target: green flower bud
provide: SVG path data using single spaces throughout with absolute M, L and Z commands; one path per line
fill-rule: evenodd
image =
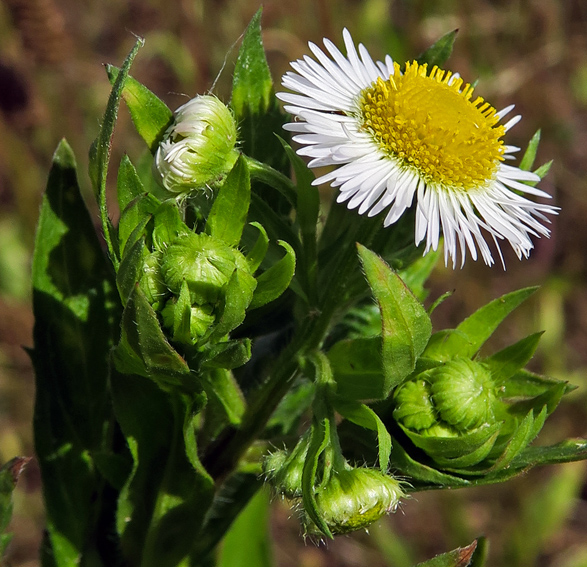
M 155 176 L 163 187 L 173 194 L 183 194 L 203 189 L 220 181 L 232 168 L 238 156 L 238 152 L 235 147 L 237 139 L 237 129 L 235 120 L 230 110 L 214 96 L 205 95 L 196 97 L 175 111 L 174 122 L 169 128 L 155 155 L 154 162 Z
M 284 450 L 277 451 L 267 456 L 263 463 L 263 470 L 266 476 L 266 480 L 270 483 L 278 494 L 289 499 L 302 498 L 302 477 L 304 465 L 308 449 L 308 437 L 303 437 L 290 454 Z
M 373 469 L 360 468 L 334 471 L 326 485 L 316 493 L 316 502 L 318 513 L 323 519 L 333 534 L 342 534 L 365 528 L 386 514 L 395 511 L 404 493 L 398 480 Z M 306 520 L 306 525 L 309 531 L 317 531 L 311 520 Z
M 395 397 L 396 408 L 393 413 L 394 419 L 410 429 L 418 431 L 430 428 L 436 422 L 437 416 L 431 400 L 430 384 L 423 380 L 417 380 L 405 383 L 403 387 L 399 388 Z
M 443 421 L 463 431 L 474 429 L 494 421 L 494 406 L 496 402 L 495 388 L 489 371 L 483 364 L 466 359 L 451 361 L 432 370 L 429 377 L 434 405 Z
M 215 318 L 212 305 L 193 305 L 190 309 L 190 337 L 188 342 L 194 344 L 199 338 L 203 337 L 210 328 L 215 323 Z M 169 328 L 173 328 L 175 319 L 183 315 L 176 312 L 177 300 L 173 297 L 165 305 L 161 312 L 164 325 Z M 178 337 L 174 337 L 174 340 L 178 340 Z
M 190 292 L 191 304 L 216 303 L 222 291 L 236 267 L 236 259 L 241 253 L 220 241 L 204 233 L 188 233 L 178 237 L 164 252 L 161 264 L 161 271 L 166 285 L 175 295 L 179 295 L 183 281 L 187 282 Z

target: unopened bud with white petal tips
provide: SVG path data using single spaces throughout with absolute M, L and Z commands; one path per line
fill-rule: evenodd
M 404 495 L 400 481 L 376 470 L 363 468 L 334 471 L 327 484 L 316 493 L 316 503 L 318 513 L 323 519 L 333 535 L 347 533 L 367 527 L 384 515 L 394 511 Z M 306 526 L 309 532 L 317 531 L 311 520 L 306 520 Z
M 219 182 L 232 168 L 238 156 L 238 152 L 235 147 L 237 139 L 237 130 L 235 120 L 230 110 L 214 96 L 204 95 L 196 97 L 175 111 L 174 122 L 169 128 L 155 155 L 154 166 L 155 175 L 164 188 L 173 194 L 184 194 L 203 189 Z

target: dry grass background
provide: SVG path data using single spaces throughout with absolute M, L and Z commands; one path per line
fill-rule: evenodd
M 467 314 L 498 295 L 526 285 L 541 284 L 541 290 L 506 323 L 494 342 L 494 347 L 540 329 L 546 330 L 533 368 L 580 385 L 543 431 L 543 442 L 554 442 L 566 436 L 587 436 L 587 46 L 587 3 L 583 0 L 302 0 L 290 3 L 267 0 L 263 10 L 264 41 L 276 82 L 291 60 L 305 54 L 308 39 L 319 43 L 325 35 L 339 44 L 344 25 L 379 58 L 390 52 L 399 62 L 414 57 L 446 31 L 459 28 L 457 44 L 448 66 L 471 81 L 479 78 L 478 92 L 499 108 L 514 103 L 525 119 L 511 132 L 507 142 L 523 146 L 538 127 L 543 129 L 538 161 L 556 160 L 542 187 L 553 194 L 562 214 L 554 219 L 552 239 L 538 241 L 531 259 L 521 263 L 506 253 L 507 271 L 469 262 L 461 272 L 438 268 L 431 282 L 431 299 L 450 289 L 455 294 L 434 313 L 437 328 L 458 323 Z M 32 319 L 29 284 L 29 265 L 39 203 L 53 150 L 60 138 L 66 136 L 77 155 L 82 186 L 88 193 L 87 150 L 96 133 L 110 88 L 101 64 L 121 63 L 134 41 L 133 33 L 147 38 L 132 73 L 174 108 L 189 96 L 211 90 L 227 100 L 236 48 L 225 56 L 259 6 L 251 0 L 5 0 L 0 5 L 0 459 L 3 463 L 16 455 L 32 455 L 33 380 L 30 362 L 21 345 L 31 346 Z M 464 491 L 418 494 L 397 514 L 365 534 L 341 538 L 324 548 L 302 543 L 297 522 L 277 502 L 273 519 L 277 561 L 280 567 L 371 566 L 403 567 L 486 534 L 492 539 L 491 565 L 502 567 L 587 567 L 587 468 L 581 463 L 537 470 L 504 485 Z M 33 464 L 22 478 L 15 496 L 14 539 L 8 560 L 11 567 L 34 567 L 44 522 L 38 472 Z M 124 110 L 117 128 L 113 161 L 115 165 L 124 150 L 136 157 L 142 149 Z

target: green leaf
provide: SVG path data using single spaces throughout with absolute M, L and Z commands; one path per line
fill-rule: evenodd
M 90 175 L 95 184 L 94 188 L 97 196 L 104 235 L 113 265 L 117 268 L 119 263 L 118 246 L 108 211 L 106 197 L 106 180 L 108 171 L 113 133 L 117 119 L 122 91 L 132 63 L 138 51 L 144 44 L 144 39 L 138 38 L 133 48 L 127 57 L 113 85 L 107 105 L 99 134 L 90 153 Z
M 159 208 L 160 203 L 155 197 L 148 193 L 143 193 L 130 202 L 121 214 L 118 227 L 118 236 L 122 257 L 126 252 L 127 248 L 132 245 L 144 235 L 146 234 L 146 227 L 155 211 Z
M 293 248 L 286 242 L 281 240 L 277 243 L 284 248 L 286 252 L 285 256 L 260 275 L 257 279 L 257 285 L 249 309 L 254 309 L 262 306 L 278 298 L 288 287 L 295 272 L 296 258 Z
M 206 353 L 206 357 L 202 362 L 202 367 L 209 368 L 214 368 L 233 369 L 243 365 L 251 358 L 251 339 L 241 339 L 214 344 Z
M 246 161 L 241 155 L 222 185 L 214 202 L 206 223 L 206 232 L 232 246 L 236 246 L 239 244 L 246 221 L 250 202 L 250 178 Z
M 529 143 L 525 153 L 519 164 L 519 168 L 526 171 L 530 171 L 534 165 L 535 159 L 541 136 L 541 131 L 542 130 L 538 129 L 531 139 Z
M 518 470 L 522 470 L 539 465 L 556 464 L 587 459 L 587 439 L 569 439 L 554 445 L 549 446 L 531 447 L 527 448 L 513 460 L 511 466 Z
M 388 471 L 389 462 L 392 446 L 391 438 L 385 426 L 377 414 L 370 408 L 366 405 L 337 398 L 334 403 L 335 408 L 343 417 L 360 426 L 377 432 L 379 452 L 379 465 L 381 470 L 384 474 Z
M 185 361 L 170 345 L 161 328 L 156 314 L 146 298 L 143 291 L 139 287 L 135 287 L 131 293 L 123 313 L 121 335 L 120 341 L 113 351 L 113 359 L 119 372 L 130 374 L 138 374 L 152 379 L 163 389 L 175 388 L 191 390 L 193 386 L 193 379 L 190 375 L 190 370 Z
M 18 479 L 26 466 L 30 462 L 31 457 L 16 457 L 11 460 L 2 466 L 0 470 L 0 560 L 4 555 L 6 549 L 12 538 L 12 534 L 7 533 L 7 529 L 11 520 L 13 508 L 13 500 L 12 495 L 13 491 L 16 486 Z
M 529 287 L 505 295 L 493 301 L 482 307 L 466 319 L 454 330 L 443 331 L 433 334 L 423 355 L 443 361 L 448 360 L 456 356 L 466 358 L 473 357 L 485 342 L 493 333 L 505 317 L 536 291 L 537 287 Z
M 128 250 L 126 250 L 116 276 L 117 285 L 123 305 L 126 305 L 129 297 L 140 278 L 143 272 L 143 261 L 148 251 L 145 245 L 144 237 L 135 242 Z
M 365 274 L 381 312 L 382 322 L 382 361 L 385 380 L 384 387 L 385 396 L 408 375 L 414 370 L 417 359 L 423 351 L 429 339 L 431 331 L 430 319 L 422 305 L 413 295 L 404 283 L 378 255 L 359 244 L 358 248 L 359 254 Z
M 243 153 L 283 173 L 288 173 L 288 164 L 287 157 L 281 145 L 276 143 L 274 133 L 283 133 L 282 127 L 286 119 L 274 94 L 271 73 L 267 63 L 262 41 L 261 26 L 261 8 L 252 18 L 245 32 L 234 70 L 231 103 L 239 128 L 239 137 Z M 264 184 L 253 183 L 253 192 L 258 192 L 278 214 L 286 214 L 292 209 L 286 198 L 267 188 Z
M 477 540 L 463 548 L 458 548 L 450 552 L 439 555 L 430 560 L 420 563 L 416 567 L 468 567 L 472 564 L 473 556 L 477 546 Z
M 542 179 L 547 175 L 553 163 L 552 159 L 541 166 L 537 168 L 534 172 L 536 174 Z M 531 185 L 536 185 L 536 183 L 531 183 Z
M 174 307 L 173 330 L 173 341 L 189 344 L 192 342 L 191 337 L 191 306 L 190 293 L 187 281 L 183 280 L 180 289 L 180 293 Z
M 320 196 L 318 190 L 312 184 L 315 178 L 313 173 L 304 162 L 283 139 L 278 137 L 292 165 L 295 176 L 297 188 L 297 195 L 296 218 L 300 228 L 301 237 L 303 248 L 303 256 L 301 260 L 304 275 L 298 276 L 303 278 L 305 291 L 311 295 L 315 292 L 317 263 L 317 228 L 320 206 Z
M 399 276 L 410 289 L 417 299 L 421 302 L 425 300 L 428 295 L 428 291 L 424 286 L 430 276 L 440 257 L 440 250 L 436 250 L 428 253 L 412 263 L 405 269 L 397 271 Z
M 332 533 L 318 511 L 315 495 L 315 491 L 316 475 L 320 456 L 324 451 L 328 445 L 330 440 L 330 423 L 329 419 L 315 420 L 312 426 L 311 437 L 306 458 L 303 469 L 302 478 L 302 497 L 304 508 L 308 516 L 314 523 L 319 530 L 326 536 L 333 540 Z
M 251 273 L 254 274 L 261 264 L 268 250 L 269 239 L 267 233 L 262 225 L 257 222 L 252 222 L 251 225 L 258 229 L 259 235 L 255 244 L 247 255 L 246 258 Z
M 382 345 L 380 336 L 373 337 L 352 339 L 340 341 L 331 348 L 328 355 L 335 380 L 337 384 L 337 395 L 351 400 L 373 400 L 386 398 L 387 388 L 383 371 L 381 356 Z
M 269 512 L 270 496 L 269 491 L 263 489 L 258 491 L 235 521 L 225 537 L 219 556 L 218 567 L 270 567 L 274 564 L 272 556 L 269 523 Z
M 238 56 L 233 76 L 233 87 L 231 104 L 235 112 L 238 121 L 248 114 L 263 114 L 268 110 L 272 101 L 273 87 L 271 75 L 267 62 L 262 42 L 260 21 L 261 23 L 262 8 L 259 8 L 246 29 Z
M 158 207 L 154 213 L 153 244 L 156 249 L 163 251 L 180 235 L 191 232 L 187 225 L 182 221 L 176 200 L 166 200 Z
M 512 376 L 502 387 L 503 389 L 500 395 L 503 398 L 525 398 L 538 396 L 558 385 L 565 385 L 564 393 L 566 394 L 575 389 L 575 387 L 570 385 L 564 381 L 558 380 L 550 377 L 546 377 L 535 374 L 527 370 L 522 369 Z
M 117 196 L 120 213 L 122 213 L 132 201 L 136 199 L 140 196 L 145 193 L 145 189 L 140 179 L 134 166 L 126 154 L 122 157 L 118 172 L 117 183 Z
M 518 371 L 524 368 L 533 356 L 535 352 L 543 332 L 539 332 L 529 336 L 483 360 L 484 364 L 488 365 L 494 382 L 497 387 L 501 386 Z
M 452 52 L 458 29 L 456 29 L 444 35 L 418 57 L 416 61 L 420 64 L 427 63 L 430 70 L 435 65 L 442 68 L 450 56 Z
M 151 153 L 155 152 L 165 132 L 173 120 L 173 115 L 170 109 L 152 92 L 129 75 L 124 82 L 122 96 L 126 103 L 137 131 L 149 148 Z M 114 85 L 119 75 L 120 69 L 111 65 L 106 65 L 106 70 L 110 82 Z
M 209 338 L 210 341 L 219 340 L 242 323 L 245 317 L 247 308 L 251 305 L 254 294 L 256 283 L 254 278 L 243 270 L 236 269 L 233 273 L 226 287 L 225 294 L 225 298 L 216 325 Z
M 42 201 L 32 266 L 33 308 L 35 317 L 34 348 L 31 353 L 36 375 L 36 392 L 34 425 L 35 447 L 43 482 L 49 536 L 45 556 L 57 566 L 69 566 L 77 563 L 82 552 L 92 554 L 99 531 L 98 518 L 114 514 L 102 495 L 107 485 L 93 462 L 92 453 L 110 452 L 112 411 L 108 393 L 109 355 L 116 334 L 120 311 L 112 268 L 104 256 L 90 216 L 86 209 L 77 184 L 75 160 L 69 145 L 63 140 L 55 152 L 46 191 Z M 117 544 L 114 537 L 109 543 L 114 549 Z
M 230 424 L 235 425 L 239 425 L 245 410 L 245 402 L 244 397 L 232 373 L 228 370 L 219 368 L 211 371 L 202 373 L 201 379 L 205 390 L 210 398 L 215 397 L 223 409 L 227 419 Z

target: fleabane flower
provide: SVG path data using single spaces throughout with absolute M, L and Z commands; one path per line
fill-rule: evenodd
M 154 162 L 155 177 L 168 192 L 181 195 L 204 189 L 219 182 L 232 168 L 238 156 L 238 151 L 235 146 L 237 141 L 237 129 L 235 120 L 230 110 L 216 97 L 209 95 L 201 95 L 192 99 L 175 111 L 173 123 L 168 129 L 155 155 Z
M 334 170 L 316 179 L 313 184 L 329 183 L 339 189 L 337 202 L 346 202 L 348 208 L 373 216 L 387 210 L 383 226 L 394 224 L 415 201 L 416 211 L 415 245 L 425 240 L 425 253 L 438 247 L 441 231 L 444 237 L 445 264 L 451 258 L 455 268 L 459 249 L 463 266 L 467 248 L 472 258 L 477 259 L 479 253 L 488 266 L 495 262 L 485 236 L 490 235 L 501 257 L 499 240 L 507 240 L 519 257 L 527 257 L 533 246 L 531 237 L 549 236 L 546 214 L 557 214 L 557 207 L 531 201 L 522 194 L 550 198 L 547 193 L 524 182 L 537 183 L 540 176 L 505 163 L 519 148 L 503 144 L 503 135 L 521 119 L 518 115 L 502 125 L 501 120 L 514 108 L 510 106 L 498 112 L 480 97 L 473 97 L 473 88 L 457 74 L 409 61 L 404 70 L 388 55 L 383 62 L 374 62 L 362 43 L 356 48 L 346 28 L 343 35 L 347 53 L 346 58 L 329 39 L 323 39 L 327 54 L 314 44 L 308 44 L 316 60 L 308 56 L 291 64 L 294 71 L 287 72 L 282 79 L 283 86 L 291 91 L 276 94 L 296 120 L 284 127 L 296 134 L 293 139 L 303 146 L 297 153 L 310 157 L 309 167 L 335 166 Z

